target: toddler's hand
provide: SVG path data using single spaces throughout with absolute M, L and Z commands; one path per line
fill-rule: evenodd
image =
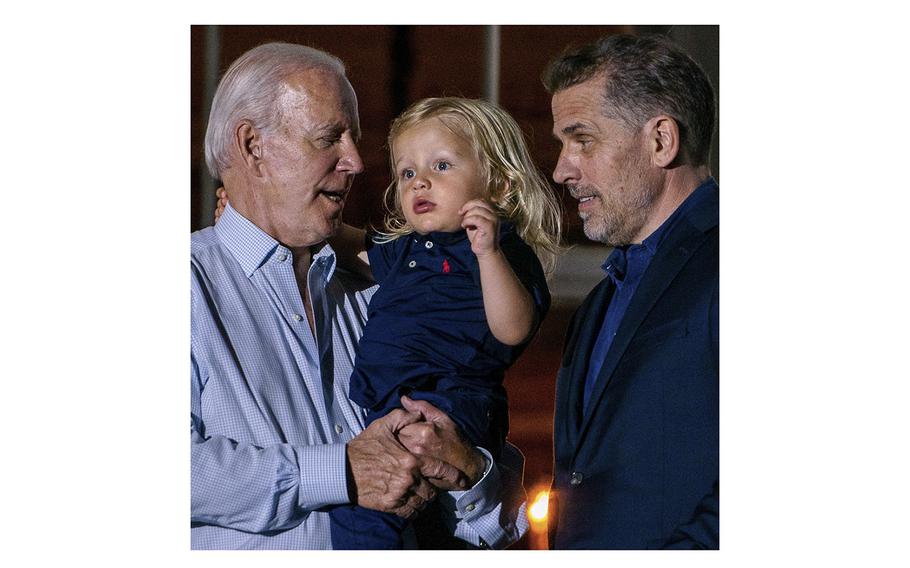
M 479 257 L 494 253 L 498 250 L 499 219 L 492 206 L 484 200 L 476 199 L 465 203 L 458 212 L 463 217 L 461 225 L 466 231 L 474 254 Z
M 215 212 L 214 213 L 214 221 L 217 223 L 224 211 L 224 210 L 228 203 L 228 197 L 225 188 L 222 186 L 217 189 L 216 192 L 217 199 Z

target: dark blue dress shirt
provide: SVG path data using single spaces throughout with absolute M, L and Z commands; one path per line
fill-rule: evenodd
M 615 247 L 602 267 L 615 286 L 602 326 L 593 349 L 584 387 L 583 404 L 587 414 L 590 395 L 596 385 L 601 368 L 624 315 L 640 281 L 661 243 L 663 237 L 681 216 L 693 208 L 710 192 L 710 188 L 716 186 L 716 181 L 711 176 L 690 194 L 666 221 L 640 244 Z
M 448 414 L 473 442 L 498 455 L 508 429 L 508 417 L 505 391 L 502 385 L 505 371 L 516 359 L 525 346 L 508 346 L 495 339 L 486 321 L 477 260 L 464 230 L 452 233 L 435 232 L 424 235 L 414 233 L 383 244 L 373 244 L 368 251 L 372 272 L 380 287 L 370 302 L 368 321 L 360 340 L 350 386 L 350 398 L 370 411 L 370 421 L 400 406 L 400 395 L 427 400 Z M 549 308 L 550 297 L 541 265 L 533 251 L 516 233 L 511 223 L 503 223 L 500 232 L 500 246 L 515 273 L 530 293 L 541 321 Z

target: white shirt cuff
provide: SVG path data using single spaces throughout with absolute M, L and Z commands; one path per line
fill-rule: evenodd
M 346 444 L 331 444 L 296 447 L 300 474 L 300 490 L 298 498 L 298 504 L 302 509 L 313 510 L 328 505 L 344 504 L 350 502 L 348 491 L 346 467 Z

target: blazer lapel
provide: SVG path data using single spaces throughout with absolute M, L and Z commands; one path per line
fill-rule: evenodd
M 585 413 L 581 409 L 582 420 L 575 446 L 576 452 L 590 424 L 592 416 L 596 414 L 599 405 L 603 403 L 604 394 L 623 355 L 642 322 L 663 293 L 686 263 L 707 238 L 707 231 L 718 224 L 717 190 L 700 209 L 691 212 L 686 218 L 679 219 L 678 223 L 666 237 L 645 272 L 619 327 L 608 352 L 591 396 L 589 412 Z M 589 356 L 590 350 L 583 353 Z M 599 327 L 593 333 L 595 337 Z
M 615 288 L 609 278 L 605 279 L 597 285 L 577 310 L 574 322 L 567 337 L 563 355 L 561 379 L 557 385 L 557 408 L 562 408 L 561 412 L 557 411 L 556 416 L 561 418 L 561 425 L 557 423 L 555 430 L 557 434 L 561 429 L 567 439 L 563 441 L 573 448 L 577 441 L 582 419 L 582 395 L 591 353 L 611 297 Z

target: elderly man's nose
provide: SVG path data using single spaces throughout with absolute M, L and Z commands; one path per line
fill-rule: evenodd
M 364 165 L 362 159 L 356 146 L 352 141 L 347 146 L 338 164 L 338 168 L 339 170 L 354 174 L 360 174 L 364 169 Z

